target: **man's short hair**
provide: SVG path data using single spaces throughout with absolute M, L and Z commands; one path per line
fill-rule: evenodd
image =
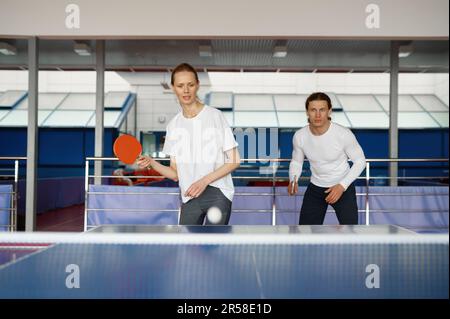
M 309 103 L 313 101 L 326 101 L 328 105 L 328 109 L 332 109 L 332 105 L 330 97 L 326 94 L 322 92 L 314 92 L 316 93 L 312 93 L 306 100 L 305 105 L 306 110 L 308 110 Z

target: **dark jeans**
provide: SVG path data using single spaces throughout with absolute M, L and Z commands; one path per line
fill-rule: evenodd
M 181 207 L 180 220 L 179 225 L 203 225 L 208 209 L 214 206 L 220 209 L 222 216 L 219 222 L 213 225 L 227 225 L 230 219 L 232 202 L 225 196 L 219 188 L 208 185 L 204 192 L 199 197 L 191 199 L 187 203 L 183 203 Z M 207 218 L 206 217 L 205 225 L 211 225 Z
M 299 225 L 322 225 L 324 221 L 325 216 L 328 205 L 324 199 L 329 195 L 325 192 L 328 188 L 319 187 L 311 183 L 308 186 L 304 196 L 303 202 L 300 214 Z M 356 191 L 353 182 L 342 195 L 338 201 L 332 205 L 336 213 L 338 221 L 342 225 L 354 225 L 358 224 L 358 210 L 356 198 Z

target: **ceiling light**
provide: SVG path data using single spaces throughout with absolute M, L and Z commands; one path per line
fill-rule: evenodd
M 413 53 L 413 49 L 412 42 L 408 42 L 404 44 L 399 46 L 399 55 L 398 53 L 399 58 L 404 58 L 409 56 Z
M 92 51 L 90 46 L 88 44 L 84 43 L 76 42 L 74 46 L 74 50 L 78 55 L 83 56 L 90 56 Z
M 277 41 L 273 49 L 273 57 L 276 58 L 283 58 L 287 56 L 287 41 Z
M 15 55 L 17 54 L 17 50 L 16 47 L 13 46 L 8 43 L 4 42 L 0 42 L 0 53 L 1 53 L 5 55 Z
M 210 42 L 209 41 L 207 42 L 203 42 L 199 44 L 199 53 L 200 57 L 212 57 L 212 46 Z

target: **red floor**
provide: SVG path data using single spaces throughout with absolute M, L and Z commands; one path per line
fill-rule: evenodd
M 84 204 L 76 205 L 56 210 L 48 211 L 37 216 L 37 230 L 40 231 L 69 232 L 79 232 L 83 231 L 84 217 Z

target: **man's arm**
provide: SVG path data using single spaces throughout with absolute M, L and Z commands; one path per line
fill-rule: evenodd
M 332 204 L 336 203 L 347 189 L 351 183 L 358 178 L 365 167 L 365 157 L 362 149 L 353 133 L 350 131 L 348 131 L 343 135 L 344 151 L 348 157 L 353 163 L 352 167 L 345 177 L 337 184 L 329 188 L 324 192 L 328 194 L 325 200 L 328 204 Z
M 344 150 L 346 154 L 353 164 L 350 170 L 344 178 L 339 182 L 344 188 L 345 191 L 350 184 L 356 180 L 361 174 L 365 167 L 365 163 L 366 161 L 364 153 L 356 138 L 350 130 L 345 137 L 345 145 Z
M 290 163 L 289 170 L 289 182 L 288 191 L 289 195 L 292 195 L 298 192 L 298 180 L 300 177 L 304 160 L 304 154 L 297 140 L 297 135 L 294 135 L 293 142 L 293 146 L 292 159 Z

